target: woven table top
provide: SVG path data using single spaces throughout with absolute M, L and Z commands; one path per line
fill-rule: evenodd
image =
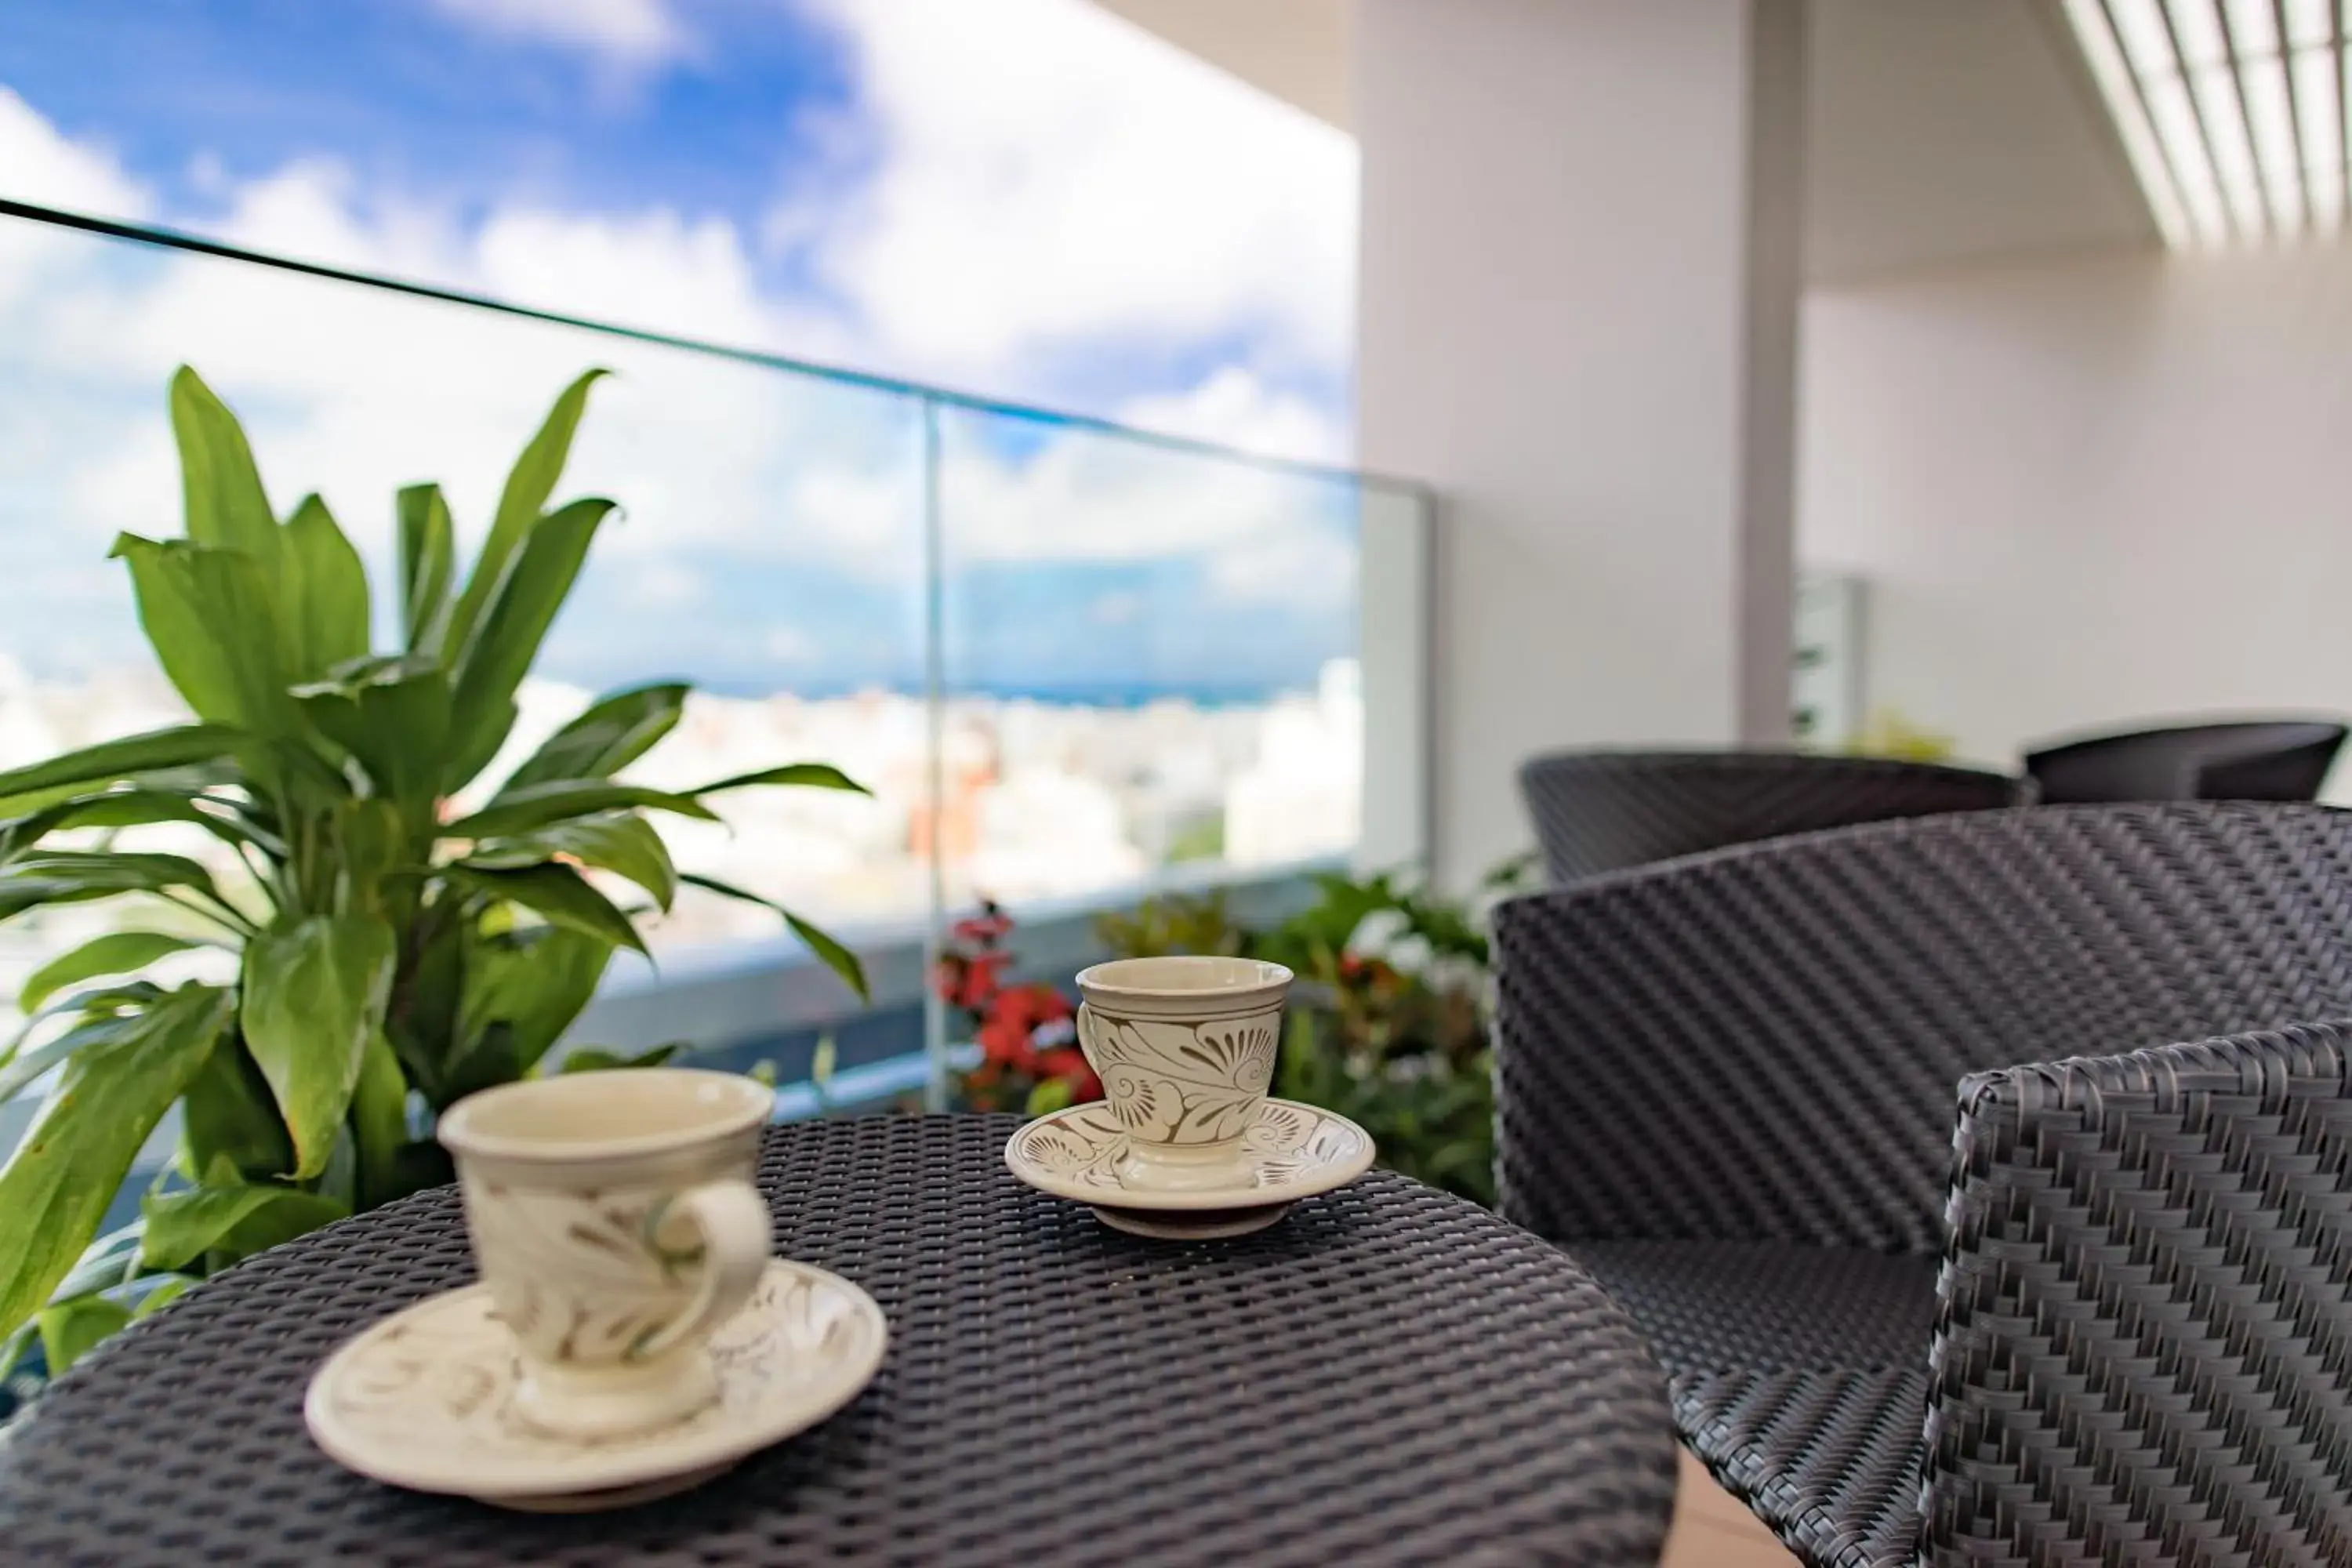
M 1675 1442 L 1662 1379 L 1630 1323 L 1566 1256 L 1484 1211 L 1384 1170 L 1298 1207 L 1273 1229 L 1236 1240 L 1182 1245 L 1129 1237 L 1011 1179 L 1000 1159 L 1013 1117 L 950 1116 L 809 1122 L 772 1130 L 761 1164 L 780 1254 L 832 1268 L 865 1287 L 888 1314 L 893 1342 L 876 1382 L 839 1415 L 685 1496 L 596 1516 L 538 1516 L 391 1489 L 346 1472 L 311 1446 L 299 1412 L 309 1377 L 341 1340 L 395 1310 L 475 1276 L 454 1188 L 425 1193 L 261 1255 L 113 1340 L 59 1383 L 0 1444 L 0 1562 L 70 1565 L 554 1564 L 1048 1563 L 1652 1563 L 1672 1500 Z

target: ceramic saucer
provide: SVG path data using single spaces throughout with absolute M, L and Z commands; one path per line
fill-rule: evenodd
M 520 1422 L 511 1408 L 518 1370 L 512 1336 L 492 1315 L 488 1288 L 478 1285 L 437 1295 L 370 1328 L 342 1346 L 313 1376 L 304 1412 L 311 1436 L 331 1457 L 365 1476 L 410 1489 L 469 1496 L 498 1506 L 539 1511 L 576 1512 L 622 1506 L 688 1489 L 721 1472 L 744 1457 L 824 1420 L 856 1395 L 880 1366 L 888 1337 L 881 1309 L 856 1285 L 805 1264 L 773 1259 L 749 1304 L 714 1333 L 709 1349 L 721 1384 L 719 1401 L 680 1422 L 651 1433 L 616 1438 L 572 1439 L 546 1435 Z
M 1242 1140 L 1228 1181 L 1175 1191 L 1151 1185 L 1150 1172 L 1128 1158 L 1129 1135 L 1102 1101 L 1076 1106 L 1030 1122 L 1010 1139 L 1003 1156 L 1013 1175 L 1040 1191 L 1090 1205 L 1101 1222 L 1125 1232 L 1166 1239 L 1205 1239 L 1246 1235 L 1276 1223 L 1296 1201 L 1345 1185 L 1367 1170 L 1376 1155 L 1371 1137 L 1350 1121 L 1321 1109 L 1280 1100 L 1267 1100 Z

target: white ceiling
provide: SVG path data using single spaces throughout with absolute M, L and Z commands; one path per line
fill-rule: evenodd
M 1895 270 L 2043 249 L 2107 244 L 2157 244 L 2157 229 L 2054 0 L 1810 0 L 1806 242 L 1809 277 L 1834 282 Z M 1097 4 L 1344 129 L 1349 126 L 1352 0 L 1097 0 Z
M 1097 4 L 1276 96 L 1283 98 L 1342 129 L 1352 129 L 1350 102 L 1353 0 L 1096 0 Z
M 2157 242 L 2158 234 L 2056 0 L 1813 0 L 1808 68 L 1807 271 L 1822 280 L 2022 251 L 2097 244 Z

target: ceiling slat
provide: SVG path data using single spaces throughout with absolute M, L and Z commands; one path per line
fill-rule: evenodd
M 2352 0 L 2064 0 L 2065 11 L 2167 245 L 2250 243 L 2344 232 L 2352 210 Z

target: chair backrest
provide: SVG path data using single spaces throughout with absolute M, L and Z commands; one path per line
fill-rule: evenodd
M 2056 742 L 2028 751 L 2023 763 L 2044 804 L 2217 799 L 2307 801 L 2315 797 L 2347 734 L 2340 723 L 2309 721 L 2254 721 L 2167 727 Z
M 1518 783 L 1554 883 L 1686 855 L 1796 833 L 1894 818 L 1996 808 L 2021 804 L 2022 781 L 2007 774 L 1913 762 L 1775 752 L 1648 752 L 1588 751 L 1538 756 L 1521 765 Z
M 1895 822 L 1787 838 L 1599 879 L 1505 902 L 1496 916 L 1497 1158 L 1503 1212 L 1552 1239 L 1652 1237 L 1810 1241 L 1927 1252 L 1939 1246 L 1958 1083 L 1969 1072 L 2352 1014 L 2352 814 L 2307 805 L 2192 804 L 2031 808 Z

